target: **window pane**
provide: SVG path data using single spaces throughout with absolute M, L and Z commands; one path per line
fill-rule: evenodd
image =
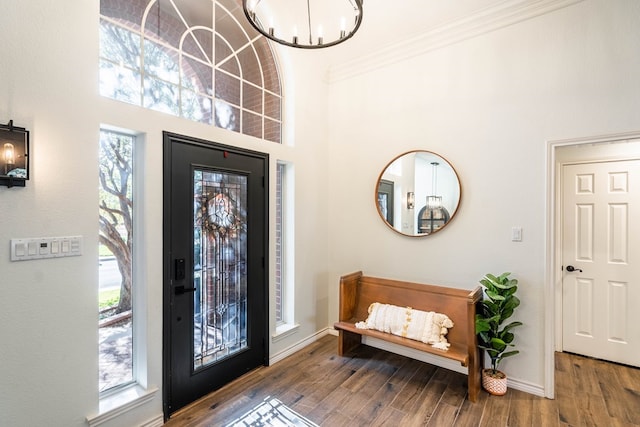
M 213 95 L 213 74 L 212 67 L 209 65 L 184 56 L 182 58 L 182 87 L 192 90 L 202 94 Z
M 134 381 L 133 368 L 132 320 L 132 285 L 133 187 L 133 149 L 134 137 L 114 132 L 101 131 L 99 153 L 99 192 L 100 196 L 99 225 L 99 386 L 99 392 Z
M 281 142 L 281 123 L 267 119 L 264 119 L 264 134 L 263 139 L 274 142 L 279 143 Z
M 248 112 L 243 110 L 242 132 L 243 134 L 253 136 L 258 138 L 262 138 L 262 117 Z
M 239 108 L 230 105 L 220 100 L 215 100 L 215 119 L 217 127 L 238 132 L 240 131 L 240 112 Z
M 179 84 L 178 53 L 174 50 L 145 39 L 144 42 L 144 70 L 145 74 L 157 77 L 170 83 Z
M 220 71 L 216 71 L 216 97 L 234 105 L 240 106 L 240 80 Z
M 281 120 L 281 101 L 280 97 L 272 95 L 272 94 L 265 92 L 265 109 L 264 114 L 268 117 L 272 118 L 276 120 Z
M 133 70 L 115 65 L 115 64 L 103 60 L 100 63 L 100 94 L 110 98 L 138 105 L 140 104 L 141 97 L 140 83 L 141 75 L 137 72 Z
M 246 83 L 243 83 L 243 102 L 242 107 L 262 115 L 262 90 Z
M 144 80 L 144 107 L 155 110 L 175 115 L 179 115 L 179 91 L 177 86 L 158 79 L 147 77 Z
M 100 34 L 100 56 L 124 67 L 137 70 L 139 69 L 140 53 L 140 36 L 131 31 L 101 19 Z
M 212 102 L 209 97 L 201 96 L 189 91 L 183 90 L 182 93 L 182 116 L 191 120 L 209 124 L 212 122 Z

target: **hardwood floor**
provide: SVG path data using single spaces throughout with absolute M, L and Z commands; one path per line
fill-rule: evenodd
M 293 411 L 320 426 L 492 426 L 640 426 L 640 369 L 632 368 L 564 353 L 556 353 L 556 399 L 551 400 L 510 389 L 504 397 L 494 397 L 483 391 L 475 405 L 466 399 L 466 376 L 438 367 L 370 347 L 361 346 L 357 354 L 347 357 L 337 356 L 337 337 L 326 336 L 299 352 L 272 366 L 259 368 L 175 414 L 164 426 L 170 427 L 223 426 L 245 414 L 269 397 L 277 399 Z

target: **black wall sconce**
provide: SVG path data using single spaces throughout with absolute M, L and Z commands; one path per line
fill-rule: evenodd
M 407 195 L 407 209 L 414 209 L 415 205 L 415 193 L 413 192 L 408 192 Z
M 29 151 L 29 131 L 24 128 L 17 127 L 13 125 L 13 119 L 6 125 L 0 125 L 0 185 L 10 187 L 24 187 L 26 182 L 29 178 L 29 161 L 28 157 Z

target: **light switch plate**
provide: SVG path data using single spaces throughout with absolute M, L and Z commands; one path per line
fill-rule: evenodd
M 75 256 L 82 256 L 82 236 L 64 236 L 62 237 L 28 238 L 17 238 L 11 239 L 11 261 L 18 261 Z
M 522 240 L 522 227 L 512 227 L 512 236 L 511 240 L 514 242 L 521 242 Z

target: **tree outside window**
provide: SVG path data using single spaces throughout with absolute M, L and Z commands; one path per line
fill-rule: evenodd
M 99 280 L 100 284 L 99 298 L 100 314 L 99 318 L 100 340 L 99 348 L 100 360 L 100 391 L 133 381 L 132 327 L 132 259 L 133 227 L 133 200 L 132 196 L 133 176 L 133 148 L 134 138 L 129 135 L 114 132 L 102 131 L 100 137 L 99 168 L 99 185 L 100 200 L 99 209 L 99 232 L 100 254 Z

